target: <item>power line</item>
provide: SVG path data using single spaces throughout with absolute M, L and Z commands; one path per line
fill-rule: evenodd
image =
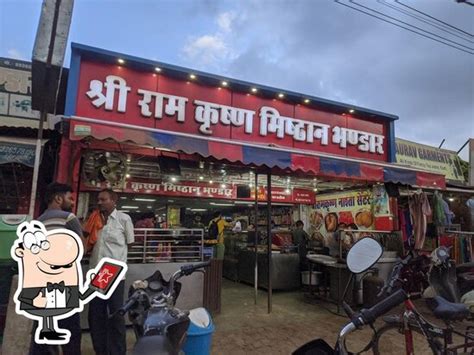
M 360 9 L 341 2 L 341 0 L 334 0 L 336 3 L 367 15 L 388 23 L 400 28 L 402 28 L 408 31 L 419 35 L 432 40 L 446 45 L 453 48 L 469 54 L 474 54 L 474 52 L 469 51 L 458 47 L 449 43 L 442 41 L 427 35 L 416 31 L 408 27 L 403 26 L 396 23 L 383 18 L 364 11 Z
M 465 36 L 467 35 L 460 34 L 458 34 L 453 31 L 448 29 L 448 28 L 438 25 L 433 21 L 428 20 L 423 18 L 422 16 L 416 15 L 406 10 L 400 8 L 394 5 L 389 3 L 385 0 L 378 0 L 376 1 L 383 5 L 391 8 L 406 15 L 432 26 L 440 30 L 450 34 L 461 39 L 471 43 L 474 43 L 474 41 L 469 40 Z M 459 33 L 459 31 L 455 31 L 457 32 Z
M 390 21 L 383 18 L 364 11 L 360 9 L 341 2 L 341 0 L 333 0 L 337 3 L 341 5 L 362 13 L 375 18 L 393 25 L 397 27 L 402 28 L 406 30 L 419 35 L 440 43 L 444 44 L 455 49 L 465 52 L 465 53 L 474 54 L 474 52 L 471 52 L 458 47 L 446 42 L 438 40 L 438 39 L 431 37 L 427 35 L 413 30 L 408 27 L 402 26 L 396 23 Z
M 470 36 L 470 37 L 474 37 L 474 35 L 463 30 L 457 27 L 453 26 L 449 24 L 430 15 L 416 9 L 405 4 L 398 0 L 395 0 L 395 2 L 399 3 L 399 4 L 412 10 L 425 16 L 435 20 L 436 21 L 441 23 L 458 31 L 466 34 Z
M 439 38 L 447 41 L 451 43 L 465 48 L 469 50 L 473 50 L 474 52 L 474 48 L 469 47 L 462 44 L 449 39 L 438 35 L 432 32 L 425 30 L 424 29 L 408 23 L 388 15 L 369 7 L 368 7 L 356 2 L 355 0 L 348 0 L 352 3 L 368 10 L 393 20 L 411 27 Z
M 466 5 L 474 6 L 474 3 L 472 3 L 467 0 L 456 0 L 456 2 L 461 3 L 468 4 Z

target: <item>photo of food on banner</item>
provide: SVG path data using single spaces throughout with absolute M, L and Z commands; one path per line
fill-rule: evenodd
M 310 214 L 310 228 L 311 244 L 320 246 L 321 252 L 339 258 L 344 258 L 350 248 L 358 239 L 371 235 L 370 230 L 374 230 L 378 218 L 390 215 L 389 206 L 389 198 L 383 185 L 374 185 L 374 188 L 355 191 L 344 191 L 328 194 L 322 194 L 317 196 L 314 208 Z

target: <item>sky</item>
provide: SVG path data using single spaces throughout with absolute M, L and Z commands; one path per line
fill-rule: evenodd
M 183 0 L 166 1 L 152 0 L 75 0 L 69 42 L 76 42 L 260 84 L 307 94 L 397 115 L 396 137 L 437 146 L 446 138 L 443 148 L 457 151 L 469 138 L 474 138 L 474 56 L 412 33 L 343 6 L 332 0 L 249 0 L 231 1 L 203 0 L 199 1 Z M 41 9 L 41 0 L 0 0 L 0 56 L 30 60 Z M 398 0 L 401 2 L 468 33 L 474 34 L 474 7 L 451 0 Z M 339 0 L 347 5 L 356 6 L 352 1 L 379 11 L 466 46 L 474 49 L 474 37 L 467 37 L 458 32 L 447 33 L 411 18 L 384 5 L 384 0 Z M 69 45 L 64 65 L 69 68 L 70 50 Z M 408 9 L 391 0 L 385 0 L 390 5 Z M 459 155 L 467 160 L 469 150 L 465 149 Z

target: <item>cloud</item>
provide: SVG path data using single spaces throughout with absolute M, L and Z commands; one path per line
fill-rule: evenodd
M 445 148 L 457 150 L 469 136 L 474 137 L 474 56 L 467 54 L 331 2 L 315 1 L 260 1 L 248 0 L 222 5 L 211 13 L 200 12 L 206 17 L 206 24 L 215 23 L 200 37 L 193 37 L 186 45 L 186 64 L 193 66 L 200 61 L 202 70 L 225 75 L 247 81 L 355 105 L 396 115 L 401 118 L 395 123 L 397 137 L 437 146 L 446 137 Z M 426 0 L 415 0 L 409 5 L 462 29 L 472 33 L 472 17 L 463 6 L 454 2 L 437 2 L 427 5 Z M 358 0 L 358 2 L 400 18 L 400 13 L 395 13 L 379 3 L 368 0 Z M 425 27 L 412 18 L 402 18 L 412 23 Z M 437 28 L 424 27 L 432 32 Z M 450 34 L 437 32 L 444 37 Z M 459 38 L 449 37 L 458 42 Z
M 236 56 L 229 44 L 229 40 L 232 30 L 233 21 L 235 20 L 236 16 L 233 11 L 218 13 L 215 21 L 217 25 L 217 28 L 215 32 L 210 34 L 205 34 L 201 36 L 189 36 L 182 50 L 182 51 L 187 61 L 191 61 L 195 65 L 214 68 L 218 66 L 221 68 Z
M 219 27 L 220 30 L 224 32 L 230 32 L 232 28 L 232 23 L 236 17 L 235 13 L 233 12 L 226 12 L 218 14 L 217 23 Z
M 401 118 L 396 123 L 396 133 L 399 137 L 437 146 L 446 137 L 445 147 L 457 150 L 469 136 L 474 136 L 474 63 L 472 56 L 356 12 L 331 2 L 301 2 L 288 3 L 276 2 L 254 2 L 252 6 L 243 7 L 238 11 L 239 17 L 234 20 L 232 33 L 227 40 L 240 50 L 234 60 L 228 64 L 227 70 L 232 77 L 355 105 L 397 115 Z M 416 1 L 413 6 L 456 26 L 469 30 L 472 26 L 472 19 L 459 4 L 438 2 L 427 8 L 423 1 Z M 363 2 L 370 7 L 374 5 L 370 2 Z
M 202 65 L 211 65 L 225 58 L 229 55 L 230 51 L 223 39 L 218 35 L 205 35 L 198 37 L 191 37 L 182 49 L 187 58 L 195 62 L 198 62 Z
M 26 60 L 26 57 L 18 50 L 14 48 L 10 48 L 12 49 L 8 49 L 7 52 L 8 57 L 12 59 L 22 60 Z

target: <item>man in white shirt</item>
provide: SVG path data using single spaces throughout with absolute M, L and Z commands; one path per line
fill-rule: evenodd
M 118 195 L 113 190 L 105 189 L 98 194 L 98 206 L 103 219 L 103 227 L 98 233 L 98 239 L 94 246 L 90 259 L 90 268 L 94 268 L 100 261 L 104 257 L 109 257 L 126 263 L 127 259 L 128 245 L 134 243 L 134 233 L 132 220 L 127 214 L 117 211 L 116 206 Z M 108 320 L 108 315 L 114 313 L 123 305 L 124 299 L 124 281 L 123 279 L 109 299 L 105 300 L 97 298 L 92 300 L 89 305 L 89 314 L 88 318 L 94 350 L 98 354 L 109 354 L 126 355 L 126 336 L 125 321 L 122 316 L 117 315 Z

